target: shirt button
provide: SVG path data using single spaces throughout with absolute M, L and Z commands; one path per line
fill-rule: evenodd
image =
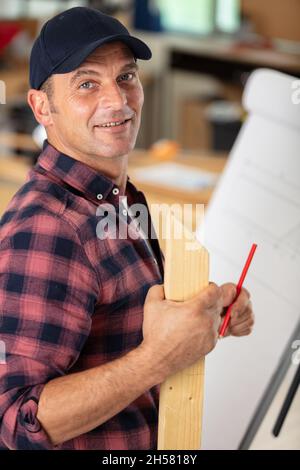
M 122 212 L 124 216 L 127 216 L 127 211 L 124 209 Z
M 119 194 L 119 189 L 118 188 L 114 188 L 112 192 L 113 192 L 114 196 L 115 195 Z
M 96 194 L 98 195 L 96 196 L 98 200 L 101 200 L 103 197 L 103 195 L 99 193 L 100 194 Z

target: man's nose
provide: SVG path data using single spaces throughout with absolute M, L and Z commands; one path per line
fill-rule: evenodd
M 127 103 L 127 99 L 125 91 L 120 88 L 117 82 L 106 86 L 103 90 L 103 94 L 100 101 L 101 102 L 101 106 L 115 110 L 119 110 L 123 108 Z

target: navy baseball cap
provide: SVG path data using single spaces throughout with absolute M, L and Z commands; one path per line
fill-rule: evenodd
M 59 14 L 48 21 L 43 25 L 42 29 L 33 46 L 30 58 L 30 86 L 35 89 L 39 89 L 45 80 L 53 74 L 70 72 L 75 69 L 98 47 L 104 44 L 115 41 L 120 41 L 126 44 L 132 52 L 135 58 L 149 60 L 152 56 L 151 51 L 147 45 L 139 39 L 130 35 L 125 26 L 116 19 L 101 12 L 95 9 L 84 7 L 74 7 Z

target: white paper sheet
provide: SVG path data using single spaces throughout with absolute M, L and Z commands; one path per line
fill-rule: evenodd
M 286 347 L 300 316 L 300 107 L 296 110 L 291 100 L 291 84 L 294 78 L 272 71 L 262 70 L 254 73 L 247 85 L 245 101 L 250 114 L 241 131 L 207 213 L 203 239 L 211 255 L 211 279 L 218 283 L 230 281 L 237 282 L 251 246 L 254 241 L 258 246 L 244 284 L 251 293 L 256 320 L 255 330 L 251 336 L 240 338 L 226 338 L 220 341 L 215 350 L 207 357 L 203 433 L 203 449 L 236 449 L 239 444 Z M 202 239 L 203 233 L 199 232 L 198 237 Z

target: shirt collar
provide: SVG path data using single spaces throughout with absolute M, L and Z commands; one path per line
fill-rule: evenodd
M 112 202 L 119 193 L 119 188 L 111 180 L 85 164 L 67 155 L 60 152 L 45 140 L 43 146 L 43 150 L 38 159 L 36 167 L 40 167 L 47 171 L 47 174 L 52 175 L 82 193 L 88 199 L 95 203 L 99 203 L 104 200 L 112 198 Z

